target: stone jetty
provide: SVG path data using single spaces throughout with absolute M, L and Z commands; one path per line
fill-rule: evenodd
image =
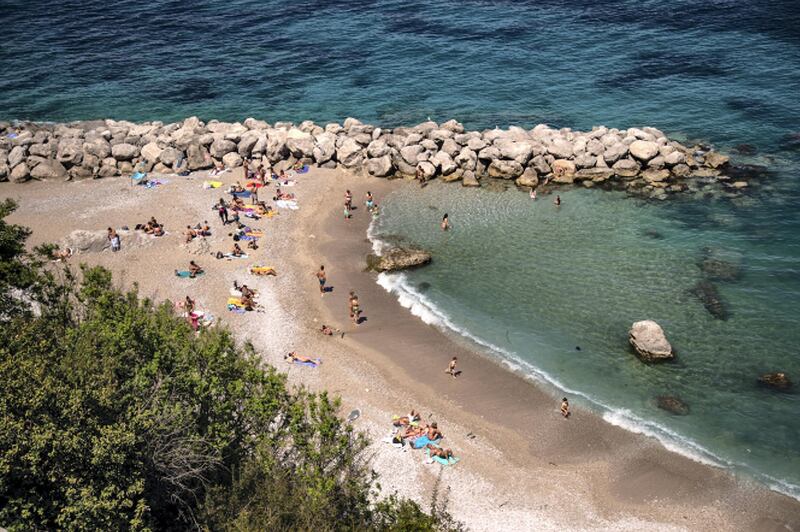
M 166 124 L 159 122 L 134 123 L 125 121 L 103 120 L 57 124 L 0 122 L 0 181 L 22 182 L 39 179 L 85 179 L 125 175 L 140 171 L 165 174 L 206 169 L 221 163 L 228 167 L 239 167 L 247 158 L 269 167 L 285 167 L 298 161 L 327 168 L 340 167 L 377 177 L 408 176 L 424 180 L 437 179 L 478 187 L 482 179 L 512 180 L 520 187 L 571 185 L 615 187 L 657 198 L 688 189 L 686 183 L 693 178 L 729 180 L 723 173 L 730 159 L 725 155 L 697 146 L 685 146 L 652 127 L 617 129 L 600 126 L 586 132 L 552 128 L 542 123 L 531 129 L 516 127 L 469 132 L 455 119 L 439 124 L 430 120 L 412 127 L 380 128 L 352 118 L 322 126 L 308 120 L 298 124 L 283 122 L 270 123 L 252 118 L 234 124 L 212 120 L 206 123 L 194 116 L 181 122 Z

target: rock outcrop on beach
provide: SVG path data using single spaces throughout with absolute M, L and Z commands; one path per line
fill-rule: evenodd
M 650 320 L 642 320 L 634 323 L 629 332 L 629 340 L 637 354 L 642 360 L 649 362 L 654 362 L 672 359 L 674 355 L 671 344 L 668 341 L 660 325 L 654 321 Z
M 768 373 L 761 376 L 758 380 L 759 383 L 768 387 L 780 390 L 787 390 L 792 387 L 792 383 L 786 374 L 782 372 L 776 372 L 772 373 Z
M 430 263 L 432 258 L 430 253 L 420 249 L 405 247 L 398 247 L 383 251 L 380 255 L 371 254 L 367 256 L 367 265 L 368 269 L 379 272 L 390 272 L 408 269 L 424 265 Z
M 464 186 L 477 186 L 483 178 L 513 180 L 519 187 L 529 187 L 577 184 L 615 187 L 662 200 L 669 193 L 687 190 L 684 180 L 699 179 L 729 181 L 722 171 L 729 167 L 729 158 L 704 147 L 683 145 L 653 127 L 621 129 L 598 126 L 587 132 L 551 128 L 543 123 L 529 130 L 515 126 L 470 132 L 454 119 L 440 124 L 430 121 L 412 127 L 380 128 L 349 117 L 343 124 L 331 123 L 322 126 L 308 120 L 299 124 L 284 122 L 269 123 L 249 117 L 241 123 L 205 122 L 192 116 L 178 123 L 147 122 L 139 124 L 125 121 L 101 120 L 56 124 L 0 122 L 0 179 L 21 182 L 33 179 L 85 179 L 129 174 L 135 171 L 169 173 L 206 169 L 221 163 L 233 168 L 249 158 L 268 167 L 285 167 L 298 161 L 327 168 L 341 167 L 379 177 L 402 176 L 462 182 Z M 747 181 L 738 180 L 727 185 L 733 190 L 747 186 Z

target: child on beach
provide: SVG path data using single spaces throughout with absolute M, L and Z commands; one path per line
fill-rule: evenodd
M 567 398 L 566 397 L 562 399 L 562 401 L 560 409 L 561 413 L 564 418 L 568 418 L 570 416 L 569 405 Z

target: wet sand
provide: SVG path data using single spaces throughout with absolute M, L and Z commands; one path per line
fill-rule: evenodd
M 360 177 L 337 171 L 314 169 L 289 191 L 298 194 L 301 209 L 250 224 L 267 234 L 249 260 L 220 261 L 181 244 L 180 228 L 208 219 L 215 234 L 207 241 L 212 251 L 228 251 L 233 243 L 209 206 L 224 193 L 201 189 L 202 178 L 169 177 L 170 183 L 153 191 L 131 186 L 124 178 L 74 183 L 1 184 L 0 194 L 18 199 L 22 207 L 11 219 L 35 230 L 30 244 L 58 240 L 74 229 L 101 230 L 108 226 L 135 225 L 153 215 L 166 224 L 170 235 L 143 247 L 125 248 L 115 255 L 108 251 L 77 256 L 75 260 L 110 267 L 124 286 L 136 281 L 143 296 L 181 300 L 187 293 L 234 331 L 239 339 L 252 341 L 268 362 L 289 373 L 291 382 L 341 395 L 344 414 L 357 407 L 362 415 L 354 424 L 374 440 L 369 450 L 384 491 L 414 497 L 426 507 L 437 479 L 450 500 L 449 510 L 474 530 L 562 530 L 571 529 L 682 530 L 800 530 L 800 502 L 663 449 L 657 441 L 611 426 L 593 413 L 576 408 L 568 421 L 560 417 L 558 392 L 533 383 L 484 355 L 474 345 L 421 322 L 375 282 L 376 275 L 364 271 L 366 255 L 372 248 L 365 234 L 370 218 L 363 206 L 363 195 L 370 189 L 380 204 L 393 188 L 415 184 Z M 437 420 L 446 438 L 442 443 L 462 459 L 453 467 L 426 464 L 421 451 L 399 450 L 379 440 L 391 434 L 391 414 L 404 414 L 412 407 L 422 411 L 424 420 Z M 225 301 L 233 279 L 257 288 L 263 311 L 238 315 L 225 311 Z M 284 364 L 281 356 L 291 349 L 324 360 L 317 369 Z M 356 328 L 347 322 L 347 292 L 357 291 L 366 321 Z M 209 271 L 201 280 L 177 279 L 171 274 L 194 258 Z M 256 278 L 246 275 L 247 267 L 257 262 L 278 268 L 278 278 Z M 333 291 L 320 298 L 314 273 L 324 263 Z M 357 208 L 352 220 L 343 220 L 341 205 L 346 188 L 352 190 Z M 324 337 L 316 331 L 323 322 L 343 329 L 345 337 Z M 456 380 L 443 372 L 452 356 L 458 356 L 461 376 Z M 222 176 L 226 185 L 240 177 L 239 171 Z M 439 230 L 435 219 L 430 230 Z

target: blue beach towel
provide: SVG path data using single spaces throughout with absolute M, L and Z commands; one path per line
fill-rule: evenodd
M 414 440 L 412 443 L 413 449 L 419 449 L 424 448 L 428 443 L 436 445 L 440 440 L 440 439 L 433 441 L 428 438 L 427 435 L 422 435 Z
M 321 359 L 314 359 L 314 362 L 305 362 L 297 360 L 294 360 L 294 364 L 295 364 L 303 366 L 315 368 L 322 363 Z
M 448 459 L 439 456 L 431 457 L 433 460 L 444 466 L 454 465 L 459 462 L 459 458 L 453 456 Z M 426 453 L 430 458 L 430 449 L 426 449 Z
M 303 167 L 297 170 L 296 169 L 296 173 L 301 174 L 307 173 L 309 171 L 309 167 L 308 165 L 304 165 Z
M 191 273 L 188 271 L 183 270 L 185 271 L 178 271 L 176 272 L 176 276 L 183 278 L 190 278 Z M 199 272 L 199 273 L 195 275 L 198 276 L 203 275 L 204 272 Z
M 246 311 L 247 313 L 246 309 L 239 307 L 235 305 L 231 304 L 227 305 L 228 310 L 234 313 L 239 314 L 244 314 Z
M 131 175 L 131 179 L 135 181 L 139 181 L 146 177 L 147 173 L 139 172 L 138 171 Z
M 248 198 L 251 196 L 251 192 L 247 191 L 242 191 L 244 192 L 235 192 L 231 193 L 233 196 L 241 198 Z

